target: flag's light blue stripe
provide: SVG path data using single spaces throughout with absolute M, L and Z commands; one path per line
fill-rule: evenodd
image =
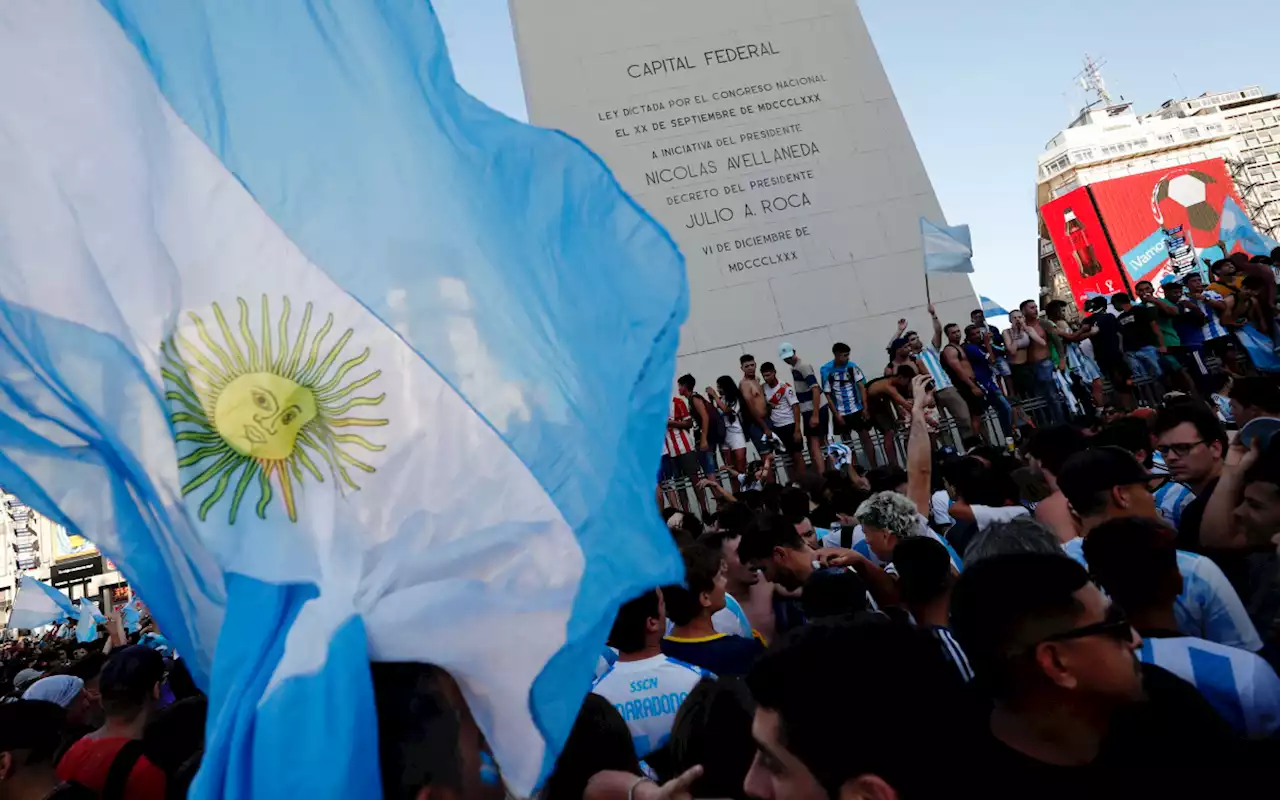
M 286 681 L 259 709 L 258 703 L 284 650 L 286 634 L 304 604 L 318 595 L 314 586 L 279 586 L 232 574 L 227 577 L 228 605 L 219 644 L 219 661 L 209 693 L 210 709 L 223 709 L 224 717 L 209 724 L 203 760 L 191 797 L 244 797 L 246 787 L 252 787 L 252 797 L 376 797 L 381 795 L 376 726 L 364 627 L 357 618 L 346 622 L 331 642 L 327 667 L 318 674 Z M 343 743 L 341 755 L 325 749 L 314 754 L 318 759 L 341 758 L 341 769 L 285 770 L 259 760 L 272 757 L 261 749 L 260 743 L 274 744 L 274 757 L 304 759 L 309 755 L 295 748 L 326 738 Z M 268 713 L 268 708 L 287 708 L 287 714 Z M 300 780 L 315 781 L 311 786 L 299 785 Z
M 456 86 L 433 11 L 422 0 L 302 5 L 241 1 L 162 4 L 133 0 L 102 0 L 146 61 L 169 102 L 309 258 L 388 325 L 502 434 L 575 530 L 588 565 L 568 628 L 568 642 L 533 686 L 532 711 L 549 742 L 547 767 L 570 729 L 616 606 L 645 588 L 679 579 L 681 562 L 650 507 L 678 335 L 689 305 L 683 264 L 670 237 L 621 192 L 599 159 L 562 133 L 534 130 L 490 111 Z M 527 417 L 497 418 L 490 397 L 467 387 L 466 368 L 442 322 L 453 317 L 473 325 L 503 375 L 532 398 Z M 454 279 L 468 288 L 470 307 L 443 291 L 404 292 L 404 287 L 428 287 L 432 280 Z M 635 529 L 624 542 L 616 538 L 616 520 L 628 519 Z
M 1245 717 L 1238 693 L 1235 688 L 1236 682 L 1230 659 L 1225 656 L 1190 646 L 1187 650 L 1193 672 L 1195 685 L 1206 698 L 1236 731 L 1247 731 Z

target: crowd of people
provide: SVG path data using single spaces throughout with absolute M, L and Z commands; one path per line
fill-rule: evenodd
M 83 643 L 62 637 L 60 629 L 6 643 L 0 650 L 0 796 L 6 800 L 134 800 L 161 800 L 184 797 L 199 766 L 204 739 L 207 699 L 194 685 L 184 664 L 146 617 L 138 631 L 127 633 L 118 613 L 112 610 L 96 641 Z
M 1232 260 L 1214 265 L 1215 281 L 1187 280 L 1090 301 L 1091 315 L 1070 324 L 1060 304 L 1023 303 L 1002 333 L 977 310 L 965 328 L 933 318 L 930 342 L 900 323 L 881 373 L 869 378 L 841 342 L 818 368 L 785 343 L 775 364 L 741 356 L 742 379 L 723 377 L 700 393 L 693 376 L 682 376 L 668 427 L 664 473 L 698 480 L 696 508 L 659 494 L 663 517 L 684 562 L 685 581 L 645 592 L 620 608 L 578 719 L 540 795 L 545 800 L 667 798 L 1070 798 L 1125 795 L 1271 797 L 1280 715 L 1280 387 L 1252 346 L 1273 334 L 1266 312 L 1276 300 Z M 52 633 L 5 643 L 0 654 L 0 800 L 185 797 L 201 762 L 208 702 L 148 619 L 131 635 L 113 610 L 97 641 L 81 644 Z M 428 664 L 373 664 L 384 798 L 504 797 L 499 770 L 454 678 Z M 1139 407 L 1134 378 L 1154 383 L 1158 401 Z M 1042 401 L 1038 425 L 1021 409 L 1030 397 Z M 983 415 L 1006 437 L 981 437 Z
M 1234 256 L 1211 264 L 1209 284 L 1197 273 L 1162 280 L 1158 290 L 1149 280 L 1136 284 L 1135 295 L 1092 296 L 1085 304 L 1085 317 L 1072 321 L 1066 301 L 1049 301 L 1042 317 L 1037 302 L 1028 299 L 1009 315 L 1009 327 L 1003 331 L 990 324 L 981 308 L 972 312 L 969 325 L 941 321 L 930 304 L 931 339 L 927 342 L 902 319 L 888 346 L 884 370 L 866 372 L 850 359 L 850 346 L 834 343 L 831 360 L 817 369 L 786 342 L 778 350 L 783 369 L 745 353 L 740 359 L 742 378 L 722 377 L 699 393 L 695 376 L 683 375 L 671 407 L 659 483 L 666 486 L 665 504 L 685 507 L 688 499 L 674 489 L 676 479 L 687 479 L 704 516 L 724 474 L 734 489 L 777 478 L 781 468 L 789 479 L 803 480 L 806 470 L 821 469 L 831 444 L 849 446 L 849 455 L 869 467 L 899 464 L 901 438 L 911 414 L 910 380 L 923 373 L 933 379 L 940 421 L 952 434 L 951 447 L 963 447 L 977 437 L 996 444 L 1020 442 L 1034 426 L 1059 425 L 1074 417 L 1104 417 L 1137 409 L 1140 398 L 1149 405 L 1168 392 L 1179 392 L 1217 407 L 1224 423 L 1230 421 L 1225 389 L 1232 378 L 1278 373 L 1276 285 L 1280 277 L 1280 253 L 1273 257 Z M 759 458 L 748 462 L 748 443 Z
M 805 471 L 788 472 L 786 481 L 742 471 L 729 489 L 715 483 L 712 514 L 671 505 L 662 512 L 685 560 L 686 582 L 645 593 L 619 612 L 593 688 L 556 773 L 573 777 L 550 786 L 555 797 L 987 797 L 1202 796 L 1270 796 L 1280 718 L 1280 434 L 1280 381 L 1214 350 L 1229 379 L 1216 387 L 1224 408 L 1207 400 L 1190 367 L 1204 362 L 1197 345 L 1159 346 L 1155 355 L 1120 341 L 1121 363 L 1174 375 L 1173 358 L 1192 382 L 1166 384 L 1156 408 L 1099 402 L 1100 414 L 1062 413 L 1009 448 L 970 439 L 962 452 L 937 447 L 937 410 L 962 421 L 974 385 L 999 390 L 1000 377 L 1046 388 L 1080 341 L 1054 336 L 1061 331 L 1082 339 L 1108 326 L 1095 320 L 1074 328 L 1026 303 L 1002 337 L 1010 375 L 991 358 L 996 336 L 979 317 L 965 334 L 985 356 L 991 373 L 969 373 L 947 352 L 903 330 L 885 376 L 905 368 L 898 406 L 907 416 L 905 463 L 862 466 L 823 442 Z M 867 408 L 870 386 L 839 344 L 833 361 L 816 371 L 784 345 L 798 393 L 779 385 L 774 364 L 761 365 L 765 420 L 754 415 L 745 390 L 724 379 L 710 402 L 744 418 L 753 438 L 772 430 L 793 455 L 812 440 L 827 408 L 841 430 L 863 433 L 847 420 Z M 1137 304 L 1120 296 L 1113 324 L 1123 332 Z M 1102 355 L 1097 367 L 1116 388 L 1120 365 Z M 705 430 L 690 378 L 680 384 Z M 744 357 L 744 382 L 755 376 L 755 359 Z M 955 326 L 936 326 L 955 345 Z M 1191 298 L 1204 296 L 1198 281 L 1190 281 Z

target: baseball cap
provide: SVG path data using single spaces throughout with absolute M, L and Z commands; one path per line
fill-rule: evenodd
M 1096 312 L 1104 310 L 1108 304 L 1108 299 L 1100 295 L 1096 295 L 1087 299 L 1085 303 L 1085 308 L 1087 311 Z
M 99 680 L 99 688 L 103 697 L 127 699 L 136 702 L 164 679 L 165 665 L 163 657 L 159 652 L 140 645 L 132 645 L 117 651 L 112 654 L 103 668 Z
M 1152 477 L 1131 453 L 1118 447 L 1104 446 L 1087 450 L 1072 456 L 1065 462 L 1056 480 L 1060 489 L 1072 505 L 1080 509 L 1092 505 L 1092 497 L 1115 487 L 1147 483 Z
M 790 343 L 782 343 L 779 348 L 779 357 L 784 360 L 795 356 L 796 351 Z
M 13 683 L 15 690 L 21 691 L 29 684 L 43 677 L 44 673 L 39 670 L 31 668 L 27 668 L 18 672 L 13 679 Z

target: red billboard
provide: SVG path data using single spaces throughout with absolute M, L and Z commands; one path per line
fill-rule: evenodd
M 1109 295 L 1127 290 L 1119 265 L 1110 246 L 1087 187 L 1082 187 L 1041 206 L 1040 212 L 1077 305 L 1083 310 L 1083 304 L 1088 297 L 1099 294 Z
M 1224 218 L 1245 220 L 1242 203 L 1222 159 L 1213 159 L 1095 183 L 1090 186 L 1098 210 L 1131 284 L 1146 280 L 1157 283 L 1168 274 L 1179 275 L 1200 267 L 1201 258 L 1218 259 L 1234 249 L 1235 235 L 1222 229 Z M 1223 244 L 1223 238 L 1231 240 L 1233 244 Z

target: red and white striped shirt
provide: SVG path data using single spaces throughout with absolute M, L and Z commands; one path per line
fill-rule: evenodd
M 674 428 L 668 427 L 665 439 L 665 455 L 673 456 L 694 451 L 692 429 Z M 682 397 L 674 397 L 672 401 L 672 410 L 668 420 L 680 421 L 691 418 L 691 413 L 688 405 Z

